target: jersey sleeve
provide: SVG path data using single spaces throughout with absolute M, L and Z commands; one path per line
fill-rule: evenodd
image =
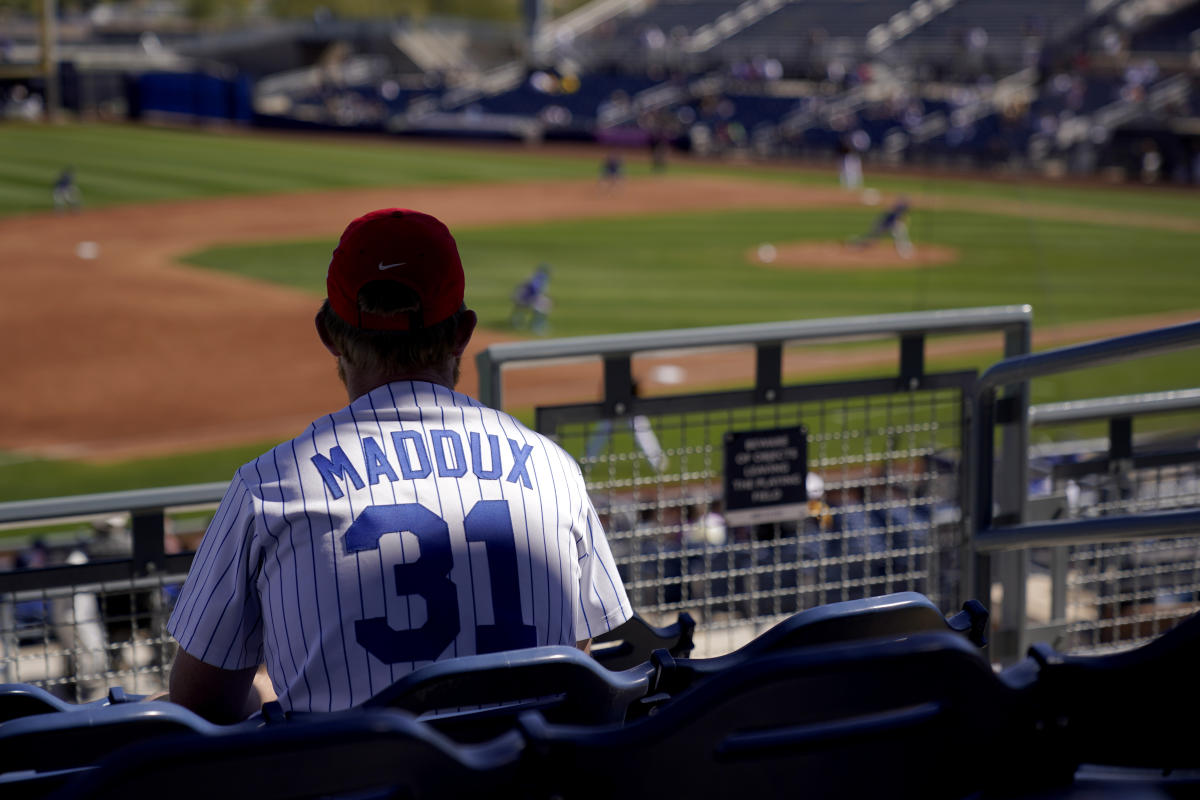
M 210 665 L 229 670 L 237 670 L 259 665 L 263 658 L 262 617 L 256 585 L 260 554 L 254 534 L 254 506 L 251 493 L 239 474 L 232 481 L 202 540 L 177 603 L 168 622 L 168 630 L 188 654 Z
M 577 541 L 580 573 L 580 599 L 575 623 L 578 639 L 592 638 L 609 631 L 631 618 L 633 612 L 606 538 L 605 532 L 590 501 L 586 505 L 580 540 Z

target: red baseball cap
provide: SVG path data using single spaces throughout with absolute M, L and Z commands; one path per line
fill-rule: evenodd
M 373 211 L 352 221 L 344 231 L 332 255 L 327 274 L 327 293 L 332 310 L 346 323 L 362 329 L 400 331 L 432 326 L 448 318 L 461 308 L 464 300 L 464 273 L 455 240 L 442 222 L 430 215 L 412 210 L 392 208 Z M 358 301 L 359 290 L 373 281 L 393 281 L 413 289 L 421 304 L 411 314 L 381 315 L 360 311 Z

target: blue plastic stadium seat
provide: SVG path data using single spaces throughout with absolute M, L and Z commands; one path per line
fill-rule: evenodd
M 625 670 L 648 661 L 652 651 L 666 648 L 673 656 L 682 657 L 689 655 L 694 645 L 693 636 L 696 622 L 688 613 L 682 612 L 677 615 L 676 622 L 668 626 L 658 627 L 649 624 L 637 614 L 620 626 L 594 639 L 590 655 L 598 662 L 610 670 Z
M 1072 768 L 1085 764 L 1175 770 L 1200 770 L 1200 749 L 1194 729 L 1200 714 L 1200 692 L 1197 688 L 1197 667 L 1200 663 L 1200 614 L 1195 614 L 1149 642 L 1130 650 L 1100 655 L 1064 655 L 1045 644 L 1033 645 L 1026 660 L 1006 670 L 1006 674 L 1034 676 L 1039 714 L 1053 737 L 1054 744 Z M 1200 783 L 1194 775 L 1189 797 Z
M 624 671 L 609 670 L 578 649 L 570 646 L 550 646 L 447 659 L 414 670 L 364 703 L 363 708 L 395 708 L 411 712 L 458 741 L 483 741 L 511 728 L 519 712 L 536 707 L 551 719 L 583 724 L 618 723 L 625 720 L 629 707 L 648 694 L 655 667 L 647 661 Z
M 672 696 L 699 681 L 708 679 L 733 667 L 762 656 L 792 649 L 859 640 L 901 638 L 924 632 L 952 632 L 979 649 L 986 644 L 988 611 L 976 601 L 968 601 L 961 612 L 949 618 L 945 617 L 927 597 L 917 592 L 900 592 L 876 597 L 832 603 L 800 611 L 784 620 L 735 651 L 722 656 L 704 659 L 676 659 L 661 651 L 655 653 L 652 660 L 659 668 L 655 683 L 656 693 Z
M 49 772 L 90 766 L 105 756 L 131 744 L 178 732 L 216 732 L 219 728 L 180 706 L 165 702 L 87 705 L 66 713 L 39 714 L 11 720 L 0 725 L 0 774 L 19 772 Z
M 1036 740 L 1025 687 L 1010 685 L 996 675 L 977 647 L 958 634 L 943 631 L 916 634 L 895 640 L 854 641 L 761 654 L 730 667 L 684 692 L 649 717 L 620 726 L 568 726 L 547 722 L 538 712 L 525 712 L 518 723 L 529 742 L 529 775 L 544 778 L 534 794 L 593 798 L 730 797 L 964 797 L 995 780 L 995 767 L 1025 756 Z
M 37 686 L 23 683 L 0 684 L 0 724 L 15 719 L 23 717 L 69 710 L 74 705 Z
M 127 695 L 121 687 L 111 687 L 105 698 L 82 704 L 77 704 L 66 701 L 35 685 L 23 683 L 0 684 L 0 724 L 26 716 L 67 711 L 75 711 L 109 705 L 116 705 L 141 699 L 141 695 Z
M 514 797 L 523 742 L 516 731 L 479 745 L 457 745 L 403 711 L 375 709 L 309 715 L 288 725 L 181 735 L 148 742 L 121 752 L 67 786 L 61 797 L 82 800 L 93 798 L 204 800 L 243 798 L 258 800 L 285 800 L 320 797 L 400 797 L 405 798 Z

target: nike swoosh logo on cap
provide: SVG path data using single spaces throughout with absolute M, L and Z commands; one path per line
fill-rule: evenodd
M 391 264 L 384 265 L 381 261 L 378 265 L 378 270 L 383 271 L 394 267 L 406 265 L 407 262 L 398 262 Z

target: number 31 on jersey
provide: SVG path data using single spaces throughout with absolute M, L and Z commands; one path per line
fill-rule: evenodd
M 418 503 L 368 506 L 355 520 L 345 534 L 346 550 L 353 553 L 376 549 L 385 534 L 410 532 L 419 540 L 420 558 L 393 566 L 397 596 L 422 596 L 428 610 L 425 624 L 405 631 L 391 628 L 384 615 L 355 621 L 355 640 L 383 663 L 435 660 L 459 635 L 461 628 L 457 589 L 450 577 L 454 564 L 449 528 L 445 520 Z M 475 630 L 478 654 L 537 646 L 535 627 L 522 623 L 516 549 L 508 503 L 504 500 L 483 500 L 474 505 L 463 521 L 468 542 L 482 542 L 485 548 L 494 620 L 493 625 L 477 625 Z

